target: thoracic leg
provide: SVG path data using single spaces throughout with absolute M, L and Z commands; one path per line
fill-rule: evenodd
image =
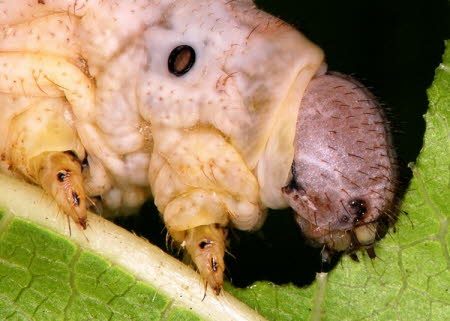
M 225 252 L 226 230 L 217 224 L 211 224 L 196 227 L 186 231 L 185 246 L 188 252 L 206 283 L 211 286 L 216 295 L 219 295 L 223 282 L 223 275 L 225 266 L 223 257 Z
M 225 250 L 226 238 L 225 228 L 229 225 L 242 230 L 253 230 L 262 221 L 264 212 L 259 203 L 259 195 L 258 182 L 240 155 L 228 141 L 219 133 L 209 128 L 200 128 L 189 130 L 180 130 L 153 126 L 152 131 L 155 143 L 149 170 L 149 177 L 156 204 L 163 216 L 167 229 L 174 240 L 183 245 L 193 260 L 204 280 L 216 294 L 220 293 L 223 281 L 224 262 L 223 258 Z
M 83 228 L 86 228 L 86 198 L 83 185 L 80 160 L 86 156 L 84 150 L 73 127 L 67 120 L 67 115 L 70 111 L 70 106 L 64 98 L 44 98 L 37 100 L 30 100 L 30 107 L 6 121 L 4 130 L 5 136 L 0 138 L 0 146 L 3 146 L 2 154 L 5 161 L 13 172 L 21 174 L 30 181 L 43 187 L 55 200 L 64 212 Z M 12 106 L 4 106 L 9 110 Z
M 86 228 L 86 205 L 79 160 L 85 158 L 85 151 L 75 127 L 94 118 L 95 109 L 95 87 L 93 81 L 82 67 L 80 68 L 64 57 L 42 53 L 30 52 L 19 49 L 0 54 L 0 72 L 8 76 L 0 80 L 0 91 L 12 97 L 21 97 L 23 101 L 19 111 L 14 100 L 0 106 L 2 113 L 7 117 L 0 117 L 1 124 L 0 149 L 2 166 L 22 175 L 32 182 L 40 185 L 52 195 L 63 211 L 82 227 Z M 28 99 L 29 106 L 25 106 Z
M 47 152 L 39 155 L 32 160 L 34 166 L 37 170 L 36 172 L 40 184 L 55 200 L 64 212 L 69 216 L 85 230 L 87 217 L 86 208 L 86 197 L 84 189 L 80 163 L 71 153 L 63 152 Z

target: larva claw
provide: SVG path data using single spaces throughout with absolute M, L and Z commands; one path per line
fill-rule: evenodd
M 216 295 L 220 294 L 222 288 L 224 268 L 225 239 L 226 235 L 224 228 L 214 224 L 208 225 L 198 226 L 187 231 L 187 235 L 185 240 L 185 244 L 187 251 L 197 267 L 203 279 L 213 290 Z
M 36 157 L 33 161 L 37 169 L 37 176 L 41 185 L 48 193 L 52 195 L 65 214 L 71 217 L 75 223 L 79 224 L 84 229 L 86 229 L 87 223 L 86 197 L 83 185 L 81 166 L 74 156 L 69 153 L 59 152 L 47 152 Z
M 374 259 L 377 257 L 374 249 L 373 246 L 371 246 L 367 248 L 366 251 L 369 257 L 369 258 Z

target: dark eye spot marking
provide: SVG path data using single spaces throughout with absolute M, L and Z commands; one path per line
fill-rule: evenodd
M 349 204 L 352 210 L 352 212 L 356 217 L 355 222 L 359 221 L 362 217 L 363 215 L 367 213 L 367 205 L 365 201 L 360 199 L 350 200 Z
M 213 243 L 211 240 L 204 240 L 200 242 L 199 245 L 200 249 L 205 249 L 205 248 Z
M 60 182 L 64 182 L 66 178 L 70 175 L 68 170 L 62 170 L 58 172 L 56 176 L 57 176 L 57 180 Z
M 196 54 L 193 48 L 187 45 L 181 45 L 173 49 L 169 56 L 168 61 L 168 68 L 171 73 L 178 77 L 182 76 L 188 72 L 192 68 L 195 63 L 196 59 Z

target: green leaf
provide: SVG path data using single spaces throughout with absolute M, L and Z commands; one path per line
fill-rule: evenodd
M 410 165 L 413 172 L 413 177 L 402 205 L 402 210 L 409 214 L 400 216 L 395 232 L 391 231 L 376 247 L 377 259 L 371 260 L 365 255 L 359 264 L 347 257 L 328 275 L 322 273 L 317 275 L 316 282 L 308 288 L 299 289 L 291 285 L 277 286 L 266 283 L 258 283 L 247 289 L 236 289 L 229 287 L 231 292 L 270 320 L 386 320 L 448 320 L 450 315 L 450 237 L 449 228 L 450 206 L 450 41 L 446 41 L 447 48 L 443 58 L 443 63 L 437 68 L 434 82 L 428 92 L 430 104 L 426 116 L 426 131 L 423 148 L 415 164 Z
M 87 317 L 99 320 L 121 319 L 144 320 L 159 320 L 170 303 L 169 298 L 159 293 L 153 288 L 139 281 L 129 274 L 98 257 L 59 236 L 21 219 L 14 219 L 2 234 L 0 240 L 0 273 L 2 280 L 0 287 L 0 319 L 4 320 L 12 318 L 46 320 L 81 320 Z

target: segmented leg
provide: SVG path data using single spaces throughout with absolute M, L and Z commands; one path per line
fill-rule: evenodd
M 86 71 L 65 58 L 55 55 L 15 50 L 0 53 L 0 72 L 8 76 L 0 81 L 0 91 L 15 97 L 34 97 L 27 100 L 30 105 L 16 112 L 14 102 L 1 108 L 12 111 L 4 123 L 4 137 L 0 137 L 0 151 L 11 169 L 21 174 L 29 180 L 42 186 L 48 193 L 52 195 L 63 211 L 82 227 L 86 229 L 86 197 L 82 182 L 81 168 L 78 159 L 64 151 L 72 151 L 82 159 L 85 152 L 75 127 L 93 118 L 95 97 L 93 83 Z
M 171 236 L 175 241 L 184 245 L 198 269 L 204 281 L 216 294 L 220 294 L 223 281 L 226 232 L 224 228 L 230 224 L 241 230 L 250 230 L 256 228 L 263 218 L 264 209 L 260 206 L 258 183 L 252 172 L 248 169 L 240 154 L 216 131 L 204 127 L 187 131 L 154 126 L 151 131 L 155 142 L 149 170 L 149 178 L 157 207 L 163 215 L 165 224 Z
M 37 176 L 41 186 L 52 196 L 64 212 L 69 216 L 84 229 L 86 229 L 87 212 L 86 207 L 86 197 L 84 189 L 80 163 L 71 153 L 63 152 L 47 152 L 39 155 L 32 160 L 33 164 L 36 169 Z
M 221 291 L 223 282 L 223 275 L 225 266 L 224 261 L 226 230 L 217 224 L 211 224 L 196 227 L 188 230 L 184 244 L 188 253 L 191 257 L 198 269 L 204 281 L 212 288 L 216 295 L 219 295 Z
M 2 154 L 11 171 L 22 174 L 28 180 L 43 187 L 55 200 L 64 212 L 82 227 L 86 228 L 86 207 L 85 194 L 82 182 L 81 166 L 78 157 L 85 158 L 85 153 L 83 147 L 77 137 L 75 130 L 65 117 L 70 111 L 68 103 L 62 98 L 43 98 L 36 100 L 29 100 L 30 105 L 25 111 L 20 112 L 5 123 L 4 131 L 6 135 L 0 138 L 0 145 L 4 147 Z M 15 106 L 8 106 L 8 110 Z

